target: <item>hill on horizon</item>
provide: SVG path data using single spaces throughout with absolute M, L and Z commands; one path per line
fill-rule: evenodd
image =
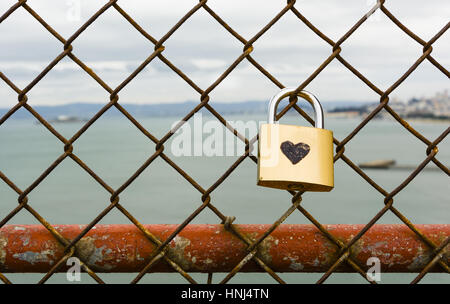
M 178 103 L 150 104 L 121 104 L 131 115 L 138 117 L 160 117 L 181 116 L 186 114 L 196 106 L 198 102 L 189 101 Z M 46 119 L 52 119 L 62 115 L 79 117 L 80 118 L 89 118 L 96 114 L 105 104 L 95 103 L 80 103 L 82 102 L 51 106 L 50 105 L 32 106 L 36 111 Z M 226 103 L 214 102 L 210 103 L 217 112 L 224 115 L 237 114 L 264 114 L 267 110 L 267 101 L 247 101 L 243 102 Z M 323 110 L 330 110 L 336 108 L 367 104 L 367 102 L 347 102 L 338 101 L 334 102 L 322 102 Z M 30 118 L 30 114 L 24 109 L 19 109 L 10 119 L 19 119 Z M 108 110 L 104 115 L 106 117 L 112 117 L 122 115 L 117 111 L 112 111 Z M 301 106 L 308 112 L 312 111 L 312 107 L 306 103 Z M 8 112 L 10 108 L 0 108 L 0 117 Z M 211 114 L 205 109 L 199 111 L 204 114 Z

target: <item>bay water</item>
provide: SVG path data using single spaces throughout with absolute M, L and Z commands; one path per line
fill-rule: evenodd
M 73 152 L 113 189 L 120 187 L 155 151 L 155 145 L 124 117 L 101 117 L 74 144 Z M 143 224 L 179 224 L 201 204 L 201 193 L 161 158 L 157 158 L 120 196 L 120 203 Z M 71 159 L 67 158 L 28 195 L 30 205 L 52 224 L 88 224 L 109 204 L 110 194 Z M 416 138 L 395 121 L 373 119 L 345 147 L 345 155 L 356 164 L 379 159 L 393 159 L 400 165 L 408 167 L 402 170 L 364 170 L 376 183 L 389 192 L 401 184 L 426 157 L 426 145 Z M 30 119 L 10 119 L 0 127 L 0 170 L 23 191 L 37 179 L 49 165 L 63 153 L 64 145 L 43 126 Z M 335 189 L 328 193 L 305 193 L 301 205 L 323 224 L 366 224 L 384 207 L 384 197 L 343 161 L 339 159 L 335 165 Z M 266 224 L 275 222 L 291 205 L 290 193 L 256 186 L 256 164 L 247 157 L 211 195 L 211 203 L 227 216 L 236 216 L 235 224 Z M 394 204 L 411 222 L 419 224 L 449 224 L 450 214 L 450 179 L 431 162 L 407 187 L 394 197 Z M 174 156 L 171 147 L 176 134 L 166 143 L 164 152 L 183 170 L 197 181 L 204 189 L 208 189 L 240 156 Z M 142 117 L 137 120 L 158 139 L 164 136 L 179 118 L 175 117 Z M 326 128 L 331 129 L 338 140 L 345 138 L 360 122 L 359 118 L 345 119 L 327 118 Z M 4 183 L 0 181 L 0 218 L 6 216 L 17 204 L 18 195 Z M 435 123 L 412 121 L 411 125 L 432 142 L 448 127 L 448 122 Z M 185 283 L 180 274 L 147 274 L 142 281 L 146 283 Z M 267 274 L 238 274 L 230 283 L 273 283 L 273 279 Z M 291 283 L 314 283 L 321 274 L 279 274 L 282 278 Z M 68 139 L 81 128 L 83 123 L 53 123 L 57 131 Z M 99 224 L 131 224 L 125 216 L 115 209 L 101 220 Z M 450 163 L 450 140 L 447 136 L 439 145 L 438 159 L 447 167 Z M 221 219 L 206 208 L 192 223 L 201 224 L 219 224 Z M 382 274 L 382 283 L 408 283 L 415 274 Z M 329 283 L 365 282 L 358 274 L 332 274 Z M 129 282 L 137 274 L 100 274 L 101 278 L 110 283 Z M 42 274 L 6 274 L 12 281 L 29 283 L 38 281 Z M 39 224 L 26 210 L 22 211 L 7 224 Z M 227 115 L 226 119 L 232 121 L 264 121 L 266 116 L 253 115 Z M 445 274 L 428 274 L 423 281 L 431 283 L 450 283 L 450 277 Z M 311 224 L 302 214 L 296 211 L 284 222 L 292 224 Z M 377 223 L 403 223 L 389 211 Z M 55 274 L 49 282 L 66 283 L 65 274 Z M 300 121 L 297 116 L 287 116 L 281 123 L 296 124 Z M 222 127 L 224 146 L 232 144 L 226 129 Z M 198 141 L 192 133 L 192 145 L 203 145 L 208 134 L 203 134 L 203 141 Z M 206 283 L 206 274 L 192 274 L 195 279 Z M 82 274 L 82 283 L 94 282 L 89 276 Z M 218 282 L 226 274 L 214 274 L 214 282 Z M 203 115 L 203 123 L 216 118 Z

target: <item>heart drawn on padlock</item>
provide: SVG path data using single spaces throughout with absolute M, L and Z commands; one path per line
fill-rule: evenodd
M 299 162 L 305 157 L 306 157 L 310 150 L 310 146 L 308 144 L 304 143 L 298 143 L 294 145 L 291 141 L 286 141 L 282 143 L 280 147 L 285 156 L 291 161 L 293 165 L 297 164 Z

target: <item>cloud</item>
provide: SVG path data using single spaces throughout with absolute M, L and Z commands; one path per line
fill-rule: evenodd
M 33 72 L 39 72 L 43 70 L 48 64 L 48 62 L 42 61 L 1 61 L 0 66 L 3 71 L 18 70 L 23 70 Z M 140 63 L 136 61 L 86 61 L 85 64 L 90 67 L 96 70 L 101 71 L 128 71 L 130 66 L 136 66 Z M 70 71 L 81 70 L 81 67 L 73 61 L 59 62 L 52 70 L 57 71 Z
M 208 88 L 242 52 L 243 44 L 228 32 L 204 10 L 200 9 L 177 30 L 165 43 L 164 56 L 179 68 L 203 90 Z M 376 13 L 342 44 L 342 56 L 383 91 L 400 77 L 422 55 L 422 46 L 406 35 L 382 13 Z M 153 51 L 154 45 L 135 30 L 114 8 L 110 8 L 73 42 L 73 53 L 91 68 L 113 88 L 131 74 Z M 252 57 L 286 86 L 298 86 L 332 53 L 332 47 L 320 38 L 289 11 L 277 23 L 255 42 Z M 16 12 L 0 24 L 0 70 L 23 89 L 53 59 L 63 51 L 63 45 L 23 9 L 19 8 Z M 55 104 L 74 101 L 98 102 L 104 99 L 104 90 L 73 62 L 65 57 L 28 95 L 34 104 Z M 199 99 L 199 94 L 156 57 L 121 93 L 121 101 L 146 103 L 173 102 Z M 298 0 L 294 6 L 326 35 L 336 41 L 356 23 L 373 6 L 373 1 L 348 0 L 344 6 L 341 2 L 329 0 L 320 1 Z M 286 5 L 286 1 L 230 1 L 208 1 L 209 6 L 243 37 L 248 40 L 262 28 Z M 173 0 L 148 3 L 140 0 L 128 0 L 117 2 L 126 11 L 155 39 L 162 38 L 177 21 L 199 2 Z M 245 59 L 210 95 L 213 101 L 265 100 L 279 89 Z M 426 41 L 439 31 L 448 21 L 450 3 L 434 0 L 426 2 L 413 0 L 408 2 L 392 1 L 386 3 L 386 7 L 407 26 Z M 379 96 L 335 59 L 307 88 L 313 91 L 323 100 L 376 100 Z M 31 0 L 26 2 L 66 39 L 67 39 L 107 1 L 72 0 L 55 2 L 50 0 L 35 1 Z M 435 92 L 449 87 L 447 77 L 426 61 L 393 93 L 401 98 L 409 98 L 415 95 L 431 95 Z M 450 35 L 446 32 L 433 46 L 433 57 L 449 70 L 450 63 Z M 0 93 L 0 107 L 10 106 L 16 102 L 7 86 L 2 83 Z M 0 13 L 6 11 L 15 1 L 0 2 Z
M 203 69 L 207 69 L 205 70 L 211 69 L 216 70 L 220 68 L 223 68 L 226 64 L 227 63 L 223 60 L 219 59 L 192 59 L 191 61 L 194 65 L 196 68 Z

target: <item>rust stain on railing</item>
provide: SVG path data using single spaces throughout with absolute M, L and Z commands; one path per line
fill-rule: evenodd
M 267 265 L 277 272 L 323 272 L 331 267 L 340 254 L 339 247 L 329 240 L 313 225 L 284 224 L 280 226 L 258 246 L 257 256 Z M 209 273 L 231 271 L 247 254 L 247 246 L 234 237 L 223 225 L 192 224 L 185 227 L 167 246 L 165 253 L 169 257 L 186 271 Z M 98 272 L 137 272 L 147 264 L 156 247 L 148 242 L 144 235 L 133 225 L 96 225 L 78 243 L 75 251 L 88 265 L 92 269 Z M 432 252 L 406 225 L 373 225 L 373 227 L 352 247 L 351 257 L 362 265 L 371 257 L 379 258 L 382 273 L 397 272 L 418 272 L 431 261 Z M 0 230 L 0 270 L 6 273 L 46 272 L 65 255 L 64 249 L 42 225 L 7 225 Z M 432 241 L 441 244 L 450 236 L 450 225 L 417 225 L 421 230 L 429 236 Z M 326 225 L 325 227 L 343 242 L 347 242 L 362 229 L 365 225 Z M 238 230 L 252 240 L 258 239 L 271 225 L 235 225 Z M 177 225 L 145 225 L 146 229 L 160 239 L 165 239 L 176 229 Z M 84 227 L 79 225 L 57 225 L 53 227 L 67 238 L 72 238 L 78 235 Z M 172 272 L 175 270 L 166 262 L 157 262 L 150 272 Z M 263 271 L 254 261 L 250 261 L 242 267 L 241 272 L 259 272 Z M 341 265 L 335 272 L 348 272 L 353 269 L 347 265 Z M 446 262 L 450 260 L 450 251 L 446 250 L 443 254 Z M 443 272 L 442 268 L 435 266 L 429 272 Z M 68 267 L 60 267 L 58 271 L 66 271 Z

